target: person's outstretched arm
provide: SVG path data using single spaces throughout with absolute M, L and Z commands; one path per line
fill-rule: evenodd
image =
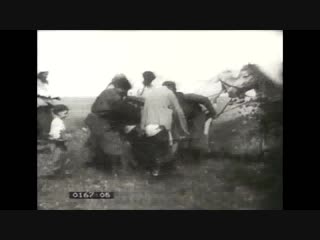
M 185 98 L 187 101 L 191 101 L 196 103 L 204 105 L 209 112 L 211 117 L 214 117 L 216 114 L 216 112 L 211 103 L 209 99 L 209 98 L 206 97 L 201 95 L 195 94 L 185 94 Z
M 146 100 L 142 97 L 132 96 L 126 96 L 126 101 L 139 104 L 139 105 L 143 105 L 145 101 Z

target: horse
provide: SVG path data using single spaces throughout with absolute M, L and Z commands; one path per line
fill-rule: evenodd
M 213 98 L 213 101 L 219 101 L 220 97 L 222 99 L 221 93 L 226 92 L 229 99 L 212 123 L 210 130 L 210 137 L 211 147 L 213 152 L 220 152 L 232 155 L 250 155 L 263 154 L 266 150 L 274 147 L 278 143 L 280 138 L 276 139 L 271 132 L 277 132 L 277 136 L 281 135 L 280 133 L 282 125 L 282 97 L 283 89 L 281 84 L 272 79 L 266 74 L 261 69 L 257 64 L 249 64 L 243 66 L 236 77 L 224 73 L 219 75 L 218 80 L 221 82 L 222 88 L 221 92 Z M 257 95 L 252 97 L 247 94 L 249 90 L 254 90 Z
M 245 93 L 250 90 L 254 89 L 257 93 L 257 97 L 261 100 L 266 98 L 269 100 L 276 97 L 280 97 L 282 94 L 282 86 L 278 83 L 273 80 L 269 77 L 262 71 L 258 65 L 249 63 L 249 64 L 243 66 L 240 71 L 238 76 L 236 77 L 220 75 L 218 80 L 222 83 L 222 89 L 227 92 L 230 98 L 243 98 L 247 95 Z

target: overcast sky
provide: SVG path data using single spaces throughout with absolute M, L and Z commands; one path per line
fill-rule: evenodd
M 186 92 L 191 92 L 196 89 L 205 81 L 227 69 L 233 69 L 237 70 L 249 62 L 259 64 L 272 74 L 276 65 L 283 62 L 283 46 L 282 31 L 53 31 L 38 31 L 38 71 L 49 71 L 49 81 L 52 91 L 59 96 L 96 96 L 104 89 L 116 73 L 125 73 L 133 84 L 135 89 L 140 88 L 142 80 L 142 72 L 148 70 L 154 71 L 160 78 L 155 84 L 159 85 L 163 80 L 171 80 L 176 81 L 179 89 Z

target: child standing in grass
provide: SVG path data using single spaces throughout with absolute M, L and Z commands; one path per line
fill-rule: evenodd
M 67 146 L 65 145 L 66 141 L 71 140 L 71 135 L 66 132 L 66 128 L 63 120 L 68 116 L 69 110 L 67 106 L 61 104 L 53 106 L 53 121 L 52 119 L 49 135 L 49 139 L 52 153 L 52 157 L 49 164 L 53 174 L 51 177 L 55 177 L 63 175 L 70 175 L 70 172 L 66 168 L 69 161 L 67 154 Z

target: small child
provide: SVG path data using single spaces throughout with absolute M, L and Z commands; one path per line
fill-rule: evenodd
M 63 121 L 68 115 L 69 110 L 67 106 L 61 104 L 53 106 L 53 121 L 52 119 L 49 135 L 49 140 L 51 143 L 52 157 L 50 162 L 54 175 L 59 174 L 70 175 L 70 172 L 65 169 L 69 161 L 67 157 L 67 147 L 64 143 L 71 138 L 71 135 L 66 133 L 66 129 L 65 125 Z

